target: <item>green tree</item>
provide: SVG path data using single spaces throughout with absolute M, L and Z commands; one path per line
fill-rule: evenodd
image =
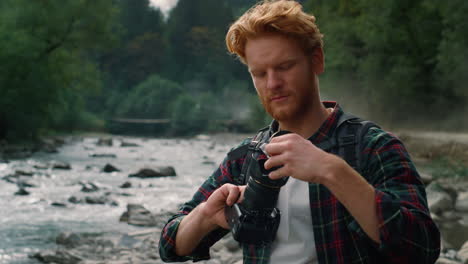
M 111 1 L 100 0 L 52 1 L 3 0 L 0 12 L 1 21 L 0 27 L 0 87 L 2 96 L 0 98 L 0 127 L 4 129 L 4 136 L 13 137 L 36 137 L 41 129 L 50 127 L 54 121 L 58 121 L 57 115 L 66 110 L 68 103 L 77 100 L 90 90 L 98 89 L 100 85 L 99 72 L 92 59 L 92 54 L 98 52 L 113 42 L 113 21 L 117 11 Z

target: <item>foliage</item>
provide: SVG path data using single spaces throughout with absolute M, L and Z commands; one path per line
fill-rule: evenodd
M 173 120 L 167 132 L 178 134 L 189 134 L 223 129 L 234 124 L 254 131 L 271 122 L 257 98 L 246 67 L 226 53 L 224 37 L 230 23 L 258 0 L 179 0 L 166 20 L 159 9 L 151 7 L 148 0 L 80 0 L 52 1 L 2 0 L 0 6 L 0 139 L 5 137 L 32 138 L 49 129 L 65 130 L 103 127 L 103 120 L 117 117 L 140 118 L 169 118 Z M 316 16 L 325 41 L 326 73 L 320 78 L 322 96 L 326 99 L 337 100 L 348 110 L 383 123 L 401 126 L 406 124 L 414 126 L 419 118 L 427 126 L 439 127 L 468 128 L 465 123 L 447 119 L 455 113 L 467 112 L 468 90 L 466 86 L 468 79 L 468 21 L 464 18 L 468 10 L 468 2 L 463 0 L 442 1 L 434 0 L 381 0 L 377 6 L 372 0 L 303 0 L 304 9 Z
M 79 101 L 81 96 L 89 90 L 98 89 L 100 85 L 99 73 L 93 61 L 88 59 L 93 51 L 98 51 L 107 46 L 113 41 L 113 18 L 117 12 L 111 2 L 103 0 L 95 1 L 86 0 L 68 1 L 50 1 L 4 0 L 0 12 L 1 21 L 0 26 L 0 84 L 2 97 L 0 97 L 0 127 L 6 131 L 3 136 L 10 137 L 35 137 L 44 128 L 52 126 L 61 119 L 58 115 L 67 111 L 71 115 L 81 108 L 79 102 L 71 107 L 67 104 Z M 73 119 L 77 116 L 69 116 Z
M 117 117 L 164 119 L 170 117 L 171 113 L 171 105 L 176 98 L 182 93 L 182 87 L 178 84 L 172 81 L 164 79 L 157 75 L 153 75 L 137 86 L 122 98 L 122 104 L 117 107 Z
M 324 77 L 325 92 L 344 101 L 356 101 L 353 106 L 368 113 L 370 118 L 382 119 L 394 124 L 414 124 L 414 117 L 427 116 L 428 106 L 433 110 L 430 117 L 434 121 L 444 121 L 447 115 L 454 111 L 453 105 L 459 111 L 463 110 L 463 103 L 468 100 L 464 87 L 467 82 L 465 73 L 467 53 L 467 39 L 466 35 L 467 23 L 463 17 L 468 7 L 465 1 L 454 1 L 444 2 L 433 0 L 418 0 L 412 1 L 396 0 L 385 0 L 376 5 L 374 1 L 310 0 L 305 3 L 306 10 L 315 14 L 322 32 L 325 32 L 325 48 L 327 73 Z M 357 101 L 351 97 L 362 98 Z

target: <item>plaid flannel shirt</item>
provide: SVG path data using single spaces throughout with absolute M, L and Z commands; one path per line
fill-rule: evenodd
M 407 151 L 399 139 L 379 128 L 373 127 L 365 134 L 363 144 L 361 174 L 375 189 L 375 200 L 379 227 L 380 245 L 372 241 L 346 209 L 327 188 L 319 184 L 309 183 L 309 197 L 318 263 L 434 263 L 440 254 L 440 232 L 430 216 L 427 204 L 425 189 Z M 235 178 L 239 176 L 245 158 L 234 160 L 225 159 L 219 167 L 201 186 L 190 201 L 184 204 L 178 213 L 169 219 L 162 231 L 159 246 L 160 256 L 164 261 L 175 262 L 190 260 L 196 261 L 210 259 L 209 248 L 230 231 L 220 228 L 210 233 L 204 238 L 190 256 L 177 256 L 174 251 L 177 228 L 184 216 L 209 197 L 216 189 L 226 183 L 236 183 Z M 326 107 L 334 107 L 334 111 L 309 140 L 316 145 L 333 135 L 337 125 L 337 121 L 344 111 L 334 102 L 325 102 Z M 244 260 L 245 264 L 254 263 L 259 264 L 268 263 L 271 251 L 269 246 L 261 246 L 242 244 Z M 248 139 L 241 144 L 249 144 Z

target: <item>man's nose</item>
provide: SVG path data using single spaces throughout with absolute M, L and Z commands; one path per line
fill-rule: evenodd
M 279 88 L 282 84 L 283 83 L 281 75 L 279 73 L 272 70 L 267 73 L 267 88 L 270 89 L 275 89 Z

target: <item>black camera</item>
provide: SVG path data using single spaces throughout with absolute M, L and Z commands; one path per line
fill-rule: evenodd
M 246 176 L 248 180 L 244 195 L 244 199 L 242 203 L 231 206 L 226 206 L 225 211 L 226 218 L 232 232 L 234 239 L 241 243 L 256 244 L 266 244 L 270 243 L 274 240 L 280 221 L 280 211 L 276 206 L 280 189 L 287 181 L 288 176 L 274 181 L 267 176 L 272 171 L 278 169 L 278 167 L 267 170 L 263 167 L 269 155 L 263 151 L 263 147 L 270 141 L 265 142 L 259 142 L 251 154 L 249 167 L 247 169 Z M 288 131 L 280 131 L 269 138 L 289 133 Z

